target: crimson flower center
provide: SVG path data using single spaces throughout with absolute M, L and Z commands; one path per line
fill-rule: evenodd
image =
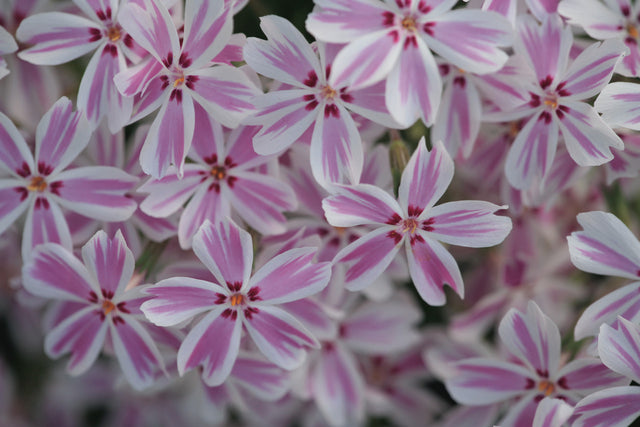
M 541 380 L 538 385 L 538 390 L 548 397 L 549 396 L 555 391 L 555 387 L 553 383 L 551 381 L 547 380 Z
M 230 302 L 232 306 L 236 306 L 240 305 L 244 302 L 244 298 L 243 294 L 234 294 L 230 296 Z
M 45 179 L 41 176 L 36 176 L 31 178 L 31 180 L 27 188 L 30 191 L 44 192 L 47 187 L 47 184 Z
M 117 42 L 121 37 L 121 33 L 120 29 L 116 26 L 112 26 L 107 29 L 106 35 L 112 43 L 113 42 Z

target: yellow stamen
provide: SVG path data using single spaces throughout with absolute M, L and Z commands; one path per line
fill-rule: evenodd
M 555 387 L 553 383 L 547 380 L 542 380 L 538 385 L 538 390 L 548 397 L 549 396 L 555 391 Z
M 111 42 L 116 42 L 120 39 L 121 35 L 120 29 L 116 27 L 112 27 L 107 30 L 107 36 Z
M 417 31 L 416 30 L 416 25 L 415 21 L 412 17 L 408 16 L 401 21 L 401 23 L 402 27 L 408 31 L 413 32 Z
M 557 100 L 553 99 L 545 99 L 544 102 L 545 105 L 550 107 L 554 109 L 558 107 L 558 103 Z
M 184 77 L 179 77 L 181 78 L 176 79 L 173 84 L 173 87 L 176 88 L 180 85 L 184 83 L 185 79 Z
M 44 178 L 40 176 L 36 176 L 32 178 L 30 184 L 26 187 L 30 191 L 35 191 L 42 192 L 46 189 L 47 185 L 47 184 Z
M 514 138 L 517 136 L 520 131 L 519 121 L 511 121 L 509 125 L 509 135 Z
M 331 87 L 331 86 L 328 85 L 324 87 L 321 92 L 322 96 L 326 99 L 333 100 L 337 93 L 336 90 Z
M 111 312 L 116 308 L 115 304 L 109 300 L 105 300 L 104 302 L 103 300 L 102 308 L 104 312 L 105 315 L 107 315 Z
M 226 170 L 224 167 L 220 166 L 214 166 L 211 170 L 211 175 L 218 180 L 223 180 L 226 176 Z
M 414 234 L 417 228 L 418 224 L 418 223 L 415 219 L 411 218 L 404 220 L 403 225 L 402 231 L 406 233 L 407 231 L 411 233 L 409 234 Z
M 236 306 L 242 304 L 244 300 L 244 296 L 241 294 L 235 294 L 230 297 L 230 301 L 232 306 Z
M 634 25 L 630 24 L 627 27 L 627 31 L 629 35 L 630 36 L 634 38 L 638 38 L 639 36 L 640 35 L 638 30 Z

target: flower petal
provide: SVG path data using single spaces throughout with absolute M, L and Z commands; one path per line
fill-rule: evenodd
M 229 185 L 228 197 L 234 209 L 243 220 L 262 234 L 280 234 L 286 230 L 285 223 L 287 218 L 283 215 L 283 211 L 294 211 L 297 205 L 295 195 L 292 188 L 282 181 L 266 175 L 250 172 L 239 171 L 233 174 L 234 179 L 233 186 Z
M 206 67 L 228 42 L 231 36 L 233 23 L 231 9 L 226 7 L 222 0 L 190 0 L 185 6 L 184 40 L 182 44 L 182 54 L 191 61 L 190 65 L 185 65 L 184 68 L 196 69 Z
M 445 203 L 432 208 L 429 213 L 429 235 L 445 243 L 469 247 L 487 247 L 496 245 L 502 242 L 511 231 L 512 225 L 510 217 L 494 215 L 496 211 L 508 208 L 504 206 L 499 206 L 489 202 L 479 201 L 458 201 Z
M 193 72 L 192 75 L 199 79 L 193 83 L 194 88 L 191 93 L 195 101 L 201 105 L 223 125 L 228 127 L 235 128 L 255 109 L 252 99 L 260 93 L 257 87 L 253 84 L 242 70 L 226 65 L 221 65 L 211 68 L 207 68 Z
M 234 319 L 220 315 L 226 309 L 222 307 L 213 310 L 202 319 L 196 325 L 189 333 L 178 350 L 177 361 L 178 371 L 181 376 L 187 371 L 198 366 L 202 366 L 202 380 L 209 386 L 216 386 L 222 384 L 230 374 L 239 352 L 240 341 L 242 329 L 242 323 L 240 319 Z
M 574 420 L 572 425 L 576 427 L 625 427 L 631 425 L 634 420 L 640 415 L 640 387 L 623 386 L 601 390 L 590 395 L 578 402 L 574 410 L 574 414 L 577 418 Z
M 425 214 L 445 192 L 453 177 L 454 163 L 441 142 L 434 144 L 431 152 L 427 151 L 425 140 L 423 136 L 403 172 L 398 192 L 398 202 L 402 208 L 411 211 L 417 210 Z
M 428 46 L 441 56 L 461 68 L 479 74 L 487 74 L 498 70 L 507 62 L 508 56 L 499 46 L 507 46 L 511 44 L 512 27 L 508 20 L 496 12 L 483 11 L 483 12 L 467 8 L 450 11 L 435 18 L 430 23 L 429 32 L 422 35 Z
M 188 249 L 192 247 L 193 241 L 193 237 L 197 232 L 202 224 L 207 220 L 213 223 L 221 222 L 230 215 L 230 207 L 228 202 L 225 197 L 220 195 L 212 186 L 205 183 L 205 185 L 200 185 L 182 213 L 181 212 L 178 229 L 178 235 L 180 246 L 184 249 Z
M 273 15 L 260 17 L 260 26 L 267 37 L 267 41 L 254 38 L 248 39 L 243 51 L 245 60 L 257 73 L 294 86 L 306 88 L 305 81 L 313 75 L 317 78 L 324 76 L 318 57 L 304 37 L 290 22 L 283 18 Z
M 545 397 L 538 405 L 533 422 L 532 427 L 562 427 L 566 423 L 573 413 L 573 407 L 561 399 Z
M 195 125 L 193 100 L 187 91 L 178 91 L 182 96 L 175 95 L 164 101 L 149 130 L 140 154 L 140 161 L 143 171 L 155 178 L 162 178 L 166 173 L 170 165 L 175 166 L 178 176 L 182 177 L 185 157 L 190 147 Z
M 566 85 L 562 89 L 570 94 L 569 96 L 577 100 L 587 99 L 598 94 L 610 80 L 613 74 L 615 68 L 624 54 L 626 48 L 621 41 L 615 39 L 611 39 L 600 43 L 595 43 L 589 46 L 581 52 L 562 76 L 562 81 L 566 81 Z
M 93 292 L 94 296 L 99 292 L 93 279 L 85 266 L 67 249 L 55 243 L 45 243 L 34 250 L 31 258 L 25 264 L 23 268 L 23 284 L 29 292 L 39 297 L 74 301 L 87 304 Z
M 622 82 L 616 82 L 608 85 L 603 89 L 594 104 L 598 112 L 602 113 L 602 120 L 611 126 L 619 126 L 635 130 L 640 130 L 640 85 L 636 83 Z
M 231 373 L 234 382 L 241 386 L 253 395 L 264 401 L 271 402 L 277 401 L 281 398 L 289 391 L 290 385 L 289 374 L 276 366 L 274 364 L 256 356 L 242 355 L 237 358 Z
M 442 140 L 452 158 L 460 152 L 464 158 L 468 158 L 471 153 L 479 132 L 482 110 L 481 99 L 473 80 L 463 74 L 454 76 L 446 86 L 436 119 L 433 125 L 431 136 L 432 143 Z
M 220 299 L 219 294 L 226 295 L 225 291 L 220 285 L 207 281 L 185 277 L 175 277 L 160 281 L 156 284 L 145 289 L 145 293 L 154 297 L 142 303 L 141 310 L 150 321 L 156 325 L 165 327 L 174 326 L 192 318 L 197 315 L 216 306 L 216 300 Z
M 314 3 L 321 7 L 309 15 L 306 22 L 307 30 L 319 40 L 336 43 L 342 43 L 368 34 L 375 31 L 384 29 L 384 14 L 389 10 L 387 6 L 378 1 L 372 0 L 318 0 Z
M 500 323 L 498 331 L 501 339 L 510 352 L 524 364 L 529 366 L 541 376 L 554 376 L 560 363 L 561 338 L 558 328 L 549 317 L 545 315 L 533 301 L 529 301 L 526 314 L 512 308 L 504 317 Z
M 280 153 L 296 141 L 316 120 L 320 113 L 320 107 L 303 99 L 311 91 L 296 89 L 271 92 L 263 95 L 257 96 L 254 100 L 257 110 L 253 117 L 247 118 L 246 123 L 263 126 L 253 140 L 255 152 L 261 155 L 268 155 Z
M 310 149 L 311 167 L 314 177 L 319 184 L 326 186 L 337 183 L 342 184 L 355 184 L 359 183 L 364 161 L 364 157 L 360 135 L 350 114 L 340 103 L 324 105 L 324 113 L 319 115 L 314 128 Z
M 246 231 L 240 228 L 228 219 L 214 225 L 207 220 L 193 238 L 193 250 L 198 257 L 214 275 L 221 286 L 239 283 L 243 285 L 248 281 L 251 272 L 253 257 L 253 247 L 251 235 Z
M 392 69 L 387 79 L 386 92 L 386 105 L 393 118 L 404 127 L 410 126 L 420 117 L 427 126 L 433 124 L 442 97 L 442 83 L 436 62 L 430 50 L 421 38 L 407 38 L 398 61 Z M 408 41 L 415 40 L 415 44 Z
M 108 327 L 108 322 L 101 318 L 99 310 L 94 306 L 89 306 L 68 317 L 47 334 L 45 341 L 45 351 L 48 356 L 55 359 L 66 353 L 71 353 L 71 357 L 67 365 L 67 372 L 74 376 L 84 373 L 93 365 L 103 347 Z
M 22 21 L 16 33 L 18 39 L 25 44 L 34 46 L 22 51 L 18 55 L 22 60 L 39 65 L 58 65 L 79 57 L 92 50 L 102 43 L 102 29 L 94 22 L 85 18 L 67 13 L 54 12 L 31 15 Z
M 22 254 L 23 260 L 28 260 L 31 256 L 35 247 L 40 244 L 50 242 L 59 244 L 68 250 L 72 250 L 72 241 L 68 225 L 60 208 L 51 198 L 39 196 L 30 205 L 28 210 L 23 233 L 22 246 Z
M 333 195 L 326 198 L 321 202 L 328 222 L 332 225 L 338 227 L 348 227 L 365 224 L 385 224 L 393 219 L 402 217 L 402 213 L 397 203 L 392 196 L 380 188 L 369 184 L 361 184 L 352 186 L 332 186 Z
M 0 170 L 8 172 L 13 176 L 18 177 L 28 176 L 35 171 L 33 156 L 24 138 L 10 119 L 5 115 L 0 112 Z
M 518 189 L 524 190 L 531 187 L 536 180 L 543 180 L 547 175 L 551 167 L 557 149 L 559 122 L 553 119 L 549 120 L 548 113 L 543 111 L 531 117 L 520 131 L 508 153 L 505 165 L 505 172 L 510 185 Z
M 120 230 L 115 234 L 114 238 L 110 239 L 105 232 L 101 230 L 92 237 L 82 248 L 82 255 L 83 261 L 88 270 L 95 276 L 101 289 L 117 297 L 124 293 L 125 288 L 133 276 L 135 260 L 131 251 L 128 247 Z
M 640 277 L 640 243 L 627 226 L 614 215 L 606 212 L 595 211 L 578 214 L 577 221 L 583 227 L 583 231 L 574 232 L 567 238 L 572 262 L 577 268 L 590 273 L 618 276 L 633 279 Z
M 579 318 L 574 331 L 575 340 L 579 340 L 589 336 L 596 336 L 602 324 L 613 325 L 617 320 L 617 316 L 636 322 L 640 320 L 640 282 L 635 282 L 612 292 L 597 300 L 589 306 Z
M 598 336 L 598 352 L 602 361 L 608 368 L 637 382 L 640 380 L 640 328 L 633 323 L 619 316 L 618 321 L 615 329 L 604 323 L 600 328 L 600 332 Z
M 120 10 L 118 18 L 119 22 L 129 35 L 142 47 L 150 53 L 160 62 L 166 61 L 165 66 L 168 68 L 179 59 L 177 55 L 180 50 L 180 43 L 176 28 L 164 3 L 151 0 L 140 0 L 140 2 L 127 2 Z
M 29 198 L 24 198 L 24 187 L 22 187 L 23 183 L 14 179 L 0 179 L 0 235 L 6 230 L 22 215 L 29 205 Z
M 88 166 L 68 170 L 58 174 L 52 184 L 60 184 L 56 188 L 57 200 L 63 207 L 92 218 L 108 221 L 123 221 L 129 218 L 137 208 L 137 202 L 126 195 L 138 181 L 137 177 L 130 175 L 118 168 L 106 166 Z
M 303 346 L 319 347 L 319 343 L 301 323 L 290 314 L 277 307 L 261 305 L 256 312 L 252 312 L 250 316 L 245 316 L 243 322 L 247 331 L 258 348 L 271 362 L 286 370 L 294 370 L 302 364 L 306 355 L 306 351 Z
M 201 165 L 197 164 L 186 164 L 184 170 L 184 176 L 180 179 L 175 173 L 169 173 L 161 179 L 150 179 L 137 189 L 139 193 L 149 193 L 148 195 L 140 205 L 141 210 L 147 214 L 156 217 L 166 217 L 178 211 L 193 194 L 201 183 L 203 175 L 206 173 Z
M 113 343 L 115 354 L 127 380 L 132 387 L 137 390 L 141 390 L 150 387 L 154 382 L 158 369 L 164 369 L 164 364 L 159 351 L 155 343 L 149 334 L 140 323 L 134 317 L 124 314 L 119 314 L 117 319 L 121 319 L 110 324 L 110 335 Z
M 84 149 L 88 143 L 92 132 L 91 126 L 84 116 L 80 111 L 73 113 L 71 100 L 63 96 L 51 107 L 39 122 L 36 131 L 36 141 L 35 158 L 40 174 L 47 175 L 56 173 L 67 167 Z
M 523 367 L 512 363 L 482 358 L 469 358 L 456 363 L 455 367 L 456 373 L 454 377 L 444 380 L 448 392 L 457 402 L 467 405 L 482 405 L 496 403 L 525 394 L 530 380 L 531 373 Z
M 317 252 L 317 248 L 300 248 L 289 250 L 271 259 L 254 274 L 250 281 L 249 289 L 259 289 L 260 301 L 270 304 L 279 304 L 298 300 L 314 294 L 325 288 L 329 281 L 331 274 L 331 268 L 330 263 L 311 263 Z
M 558 371 L 556 383 L 563 388 L 572 392 L 577 393 L 582 396 L 610 387 L 625 385 L 629 384 L 629 379 L 612 370 L 604 364 L 604 360 L 588 357 L 582 357 L 574 360 L 565 365 Z
M 405 245 L 407 254 L 410 274 L 416 288 L 422 299 L 430 305 L 436 306 L 443 305 L 445 301 L 444 285 L 448 284 L 462 299 L 464 295 L 464 288 L 460 271 L 455 259 L 440 243 L 424 235 L 421 239 L 417 239 Z

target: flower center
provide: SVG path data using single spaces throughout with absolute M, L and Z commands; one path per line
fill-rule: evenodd
M 42 176 L 36 176 L 31 179 L 31 180 L 27 188 L 29 191 L 33 191 L 42 192 L 47 188 L 47 184 L 45 180 Z
M 173 87 L 176 88 L 183 84 L 185 80 L 184 76 L 181 76 L 175 80 L 173 84 Z
M 324 87 L 323 87 L 321 91 L 321 96 L 328 100 L 333 100 L 337 94 L 337 91 L 330 86 L 328 85 Z
M 223 180 L 226 176 L 226 169 L 224 166 L 220 166 L 216 165 L 211 170 L 211 175 L 218 180 Z
M 548 107 L 552 109 L 556 109 L 558 106 L 558 98 L 556 94 L 550 94 L 546 96 L 544 100 L 544 104 Z
M 548 397 L 549 396 L 555 391 L 555 387 L 553 383 L 547 380 L 541 380 L 538 385 L 538 390 Z
M 414 218 L 408 218 L 403 220 L 401 227 L 401 232 L 405 233 L 409 232 L 410 234 L 414 234 L 418 226 L 418 221 Z
M 416 30 L 416 23 L 414 18 L 410 16 L 407 16 L 402 19 L 401 24 L 401 25 L 406 31 L 411 32 L 415 32 Z
M 230 296 L 230 302 L 232 306 L 236 306 L 241 305 L 244 301 L 244 296 L 241 294 L 234 294 Z
M 117 42 L 121 37 L 121 32 L 119 28 L 115 26 L 113 26 L 107 29 L 107 36 L 111 42 Z
M 116 307 L 114 303 L 109 300 L 104 300 L 102 304 L 102 309 L 105 315 L 107 315 L 113 311 Z
M 634 38 L 638 38 L 640 34 L 639 33 L 638 29 L 632 24 L 631 23 L 627 25 L 626 31 L 628 32 L 629 36 Z

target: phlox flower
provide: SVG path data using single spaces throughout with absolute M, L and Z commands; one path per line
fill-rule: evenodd
M 550 16 L 540 24 L 529 16 L 522 16 L 518 22 L 518 36 L 514 44 L 514 48 L 523 65 L 520 84 L 529 94 L 524 104 L 509 113 L 497 112 L 494 116 L 497 121 L 525 119 L 524 124 L 508 153 L 505 168 L 505 172 L 510 184 L 518 189 L 528 189 L 536 182 L 542 182 L 549 172 L 556 152 L 559 136 L 563 137 L 567 151 L 579 166 L 593 166 L 602 164 L 612 159 L 610 147 L 623 148 L 622 141 L 586 101 L 600 91 L 609 81 L 616 65 L 622 57 L 626 49 L 620 41 L 610 40 L 590 45 L 569 63 L 569 55 L 573 42 L 573 36 L 570 29 L 564 26 L 558 17 Z
M 321 291 L 328 283 L 331 271 L 330 263 L 311 263 L 317 249 L 313 248 L 292 249 L 275 257 L 252 275 L 253 248 L 251 236 L 228 220 L 214 224 L 206 221 L 193 239 L 193 250 L 215 277 L 215 282 L 175 276 L 161 281 L 145 290 L 153 298 L 142 305 L 142 309 L 148 319 L 159 326 L 173 326 L 202 314 L 184 340 L 178 351 L 177 364 L 180 375 L 193 368 L 202 366 L 202 377 L 207 386 L 221 385 L 230 374 L 238 355 L 242 333 L 246 331 L 260 351 L 272 362 L 285 369 L 294 369 L 304 361 L 305 353 L 304 346 L 318 346 L 317 341 L 297 319 L 277 305 L 298 300 Z
M 140 162 L 144 172 L 158 179 L 165 175 L 168 167 L 173 164 L 178 175 L 182 176 L 185 157 L 191 145 L 196 125 L 195 112 L 196 105 L 204 109 L 223 125 L 234 128 L 253 108 L 250 99 L 260 91 L 241 70 L 225 64 L 212 65 L 214 59 L 229 42 L 232 30 L 232 3 L 226 6 L 223 0 L 187 0 L 185 7 L 184 36 L 182 41 L 165 5 L 160 0 L 143 0 L 140 4 L 128 3 L 123 7 L 120 16 L 121 25 L 137 43 L 149 52 L 153 57 L 139 65 L 116 75 L 114 80 L 121 93 L 126 96 L 137 96 L 136 112 L 132 120 L 137 120 L 160 108 L 151 126 L 140 155 Z
M 563 366 L 561 362 L 561 338 L 557 326 L 538 307 L 534 302 L 530 302 L 525 313 L 512 308 L 500 322 L 498 333 L 510 356 L 512 361 L 505 361 L 488 358 L 473 358 L 461 360 L 455 364 L 455 373 L 445 381 L 447 389 L 455 400 L 466 405 L 482 405 L 518 399 L 514 404 L 510 405 L 504 417 L 496 424 L 502 426 L 531 425 L 538 405 L 544 397 L 560 398 L 572 405 L 591 392 L 607 387 L 624 384 L 627 380 L 609 369 L 597 358 L 587 357 L 576 359 Z
M 193 142 L 189 156 L 195 162 L 185 165 L 183 178 L 179 179 L 175 174 L 170 174 L 161 179 L 152 178 L 139 188 L 140 193 L 149 193 L 141 205 L 142 212 L 154 217 L 166 217 L 179 210 L 186 201 L 186 208 L 181 212 L 178 227 L 178 236 L 181 247 L 189 249 L 193 237 L 204 220 L 218 222 L 235 213 L 250 226 L 265 235 L 285 232 L 286 219 L 282 212 L 294 210 L 297 204 L 296 198 L 290 186 L 269 173 L 269 163 L 274 160 L 273 156 L 258 156 L 252 148 L 252 139 L 258 129 L 252 126 L 241 126 L 229 132 L 224 132 L 221 126 L 209 117 L 203 109 L 198 107 L 196 111 L 196 119 L 200 125 L 194 131 Z
M 396 128 L 400 126 L 389 116 L 384 103 L 384 83 L 364 89 L 353 89 L 345 81 L 337 85 L 332 72 L 333 61 L 339 46 L 317 43 L 314 50 L 301 33 L 288 21 L 277 16 L 261 17 L 261 28 L 268 37 L 267 41 L 250 38 L 244 49 L 244 58 L 256 72 L 286 84 L 284 88 L 259 96 L 255 100 L 259 110 L 246 122 L 263 126 L 254 139 L 254 149 L 260 154 L 265 155 L 279 153 L 296 141 L 308 130 L 312 130 L 310 154 L 311 168 L 314 178 L 322 185 L 333 183 L 358 183 L 363 169 L 363 148 L 357 125 L 352 116 L 355 113 L 386 126 Z
M 146 388 L 154 382 L 158 369 L 164 369 L 163 362 L 155 343 L 141 322 L 144 318 L 138 307 L 146 297 L 140 293 L 139 289 L 125 290 L 134 273 L 134 258 L 119 231 L 112 240 L 101 230 L 82 249 L 82 263 L 67 249 L 55 243 L 46 243 L 35 248 L 32 259 L 23 266 L 24 285 L 27 290 L 37 296 L 75 303 L 74 310 L 70 310 L 62 321 L 49 332 L 45 340 L 45 351 L 51 358 L 57 358 L 66 353 L 72 353 L 66 370 L 73 375 L 79 375 L 87 371 L 93 364 L 105 345 L 106 340 L 110 341 L 127 381 L 136 389 Z
M 75 4 L 88 18 L 61 12 L 48 12 L 31 15 L 22 21 L 16 33 L 19 40 L 32 47 L 22 51 L 18 55 L 22 60 L 39 65 L 57 65 L 70 61 L 95 50 L 93 55 L 83 74 L 78 93 L 78 107 L 82 110 L 93 127 L 97 127 L 102 118 L 107 117 L 111 132 L 115 132 L 123 127 L 131 115 L 133 98 L 121 96 L 112 80 L 116 74 L 126 69 L 127 61 L 138 59 L 132 38 L 122 27 L 118 21 L 121 8 L 128 0 L 100 0 L 96 1 L 82 0 L 74 0 Z
M 117 168 L 104 166 L 82 167 L 65 170 L 86 146 L 91 134 L 91 128 L 81 112 L 73 112 L 71 102 L 66 98 L 62 98 L 55 103 L 38 124 L 36 135 L 35 157 L 31 152 L 26 142 L 14 124 L 5 116 L 0 113 L 0 170 L 10 176 L 0 180 L 0 232 L 5 231 L 23 212 L 28 211 L 23 233 L 22 250 L 23 259 L 28 259 L 32 248 L 41 243 L 55 242 L 71 250 L 71 235 L 61 207 L 90 217 L 107 221 L 121 221 L 127 219 L 136 210 L 136 203 L 124 195 L 137 183 L 138 179 Z
M 348 84 L 353 90 L 371 85 L 386 78 L 386 104 L 394 119 L 404 126 L 409 126 L 420 117 L 427 126 L 432 125 L 440 102 L 442 85 L 437 65 L 431 50 L 460 68 L 479 74 L 494 72 L 501 68 L 507 60 L 507 54 L 498 47 L 510 45 L 512 29 L 508 21 L 497 13 L 468 9 L 451 10 L 458 0 L 444 0 L 433 2 L 422 0 L 400 0 L 383 2 L 375 0 L 315 0 L 318 8 L 308 16 L 307 28 L 318 40 L 334 43 L 347 44 L 337 56 L 332 67 L 333 83 L 338 86 Z
M 377 226 L 374 230 L 366 234 L 340 251 L 333 260 L 334 264 L 344 263 L 348 266 L 345 281 L 347 289 L 360 290 L 372 283 L 388 266 L 404 244 L 408 260 L 411 277 L 421 297 L 432 306 L 445 304 L 444 284 L 449 284 L 461 297 L 464 293 L 461 273 L 454 258 L 440 242 L 469 247 L 483 247 L 492 246 L 502 242 L 511 229 L 511 221 L 508 217 L 493 215 L 496 211 L 506 208 L 485 201 L 467 201 L 449 202 L 435 207 L 435 203 L 443 194 L 453 178 L 453 162 L 441 143 L 436 143 L 431 152 L 428 151 L 423 137 L 403 172 L 397 201 L 389 194 L 380 188 L 366 184 L 354 186 L 336 186 L 334 193 L 322 202 L 327 220 L 332 226 L 345 227 L 366 224 Z

